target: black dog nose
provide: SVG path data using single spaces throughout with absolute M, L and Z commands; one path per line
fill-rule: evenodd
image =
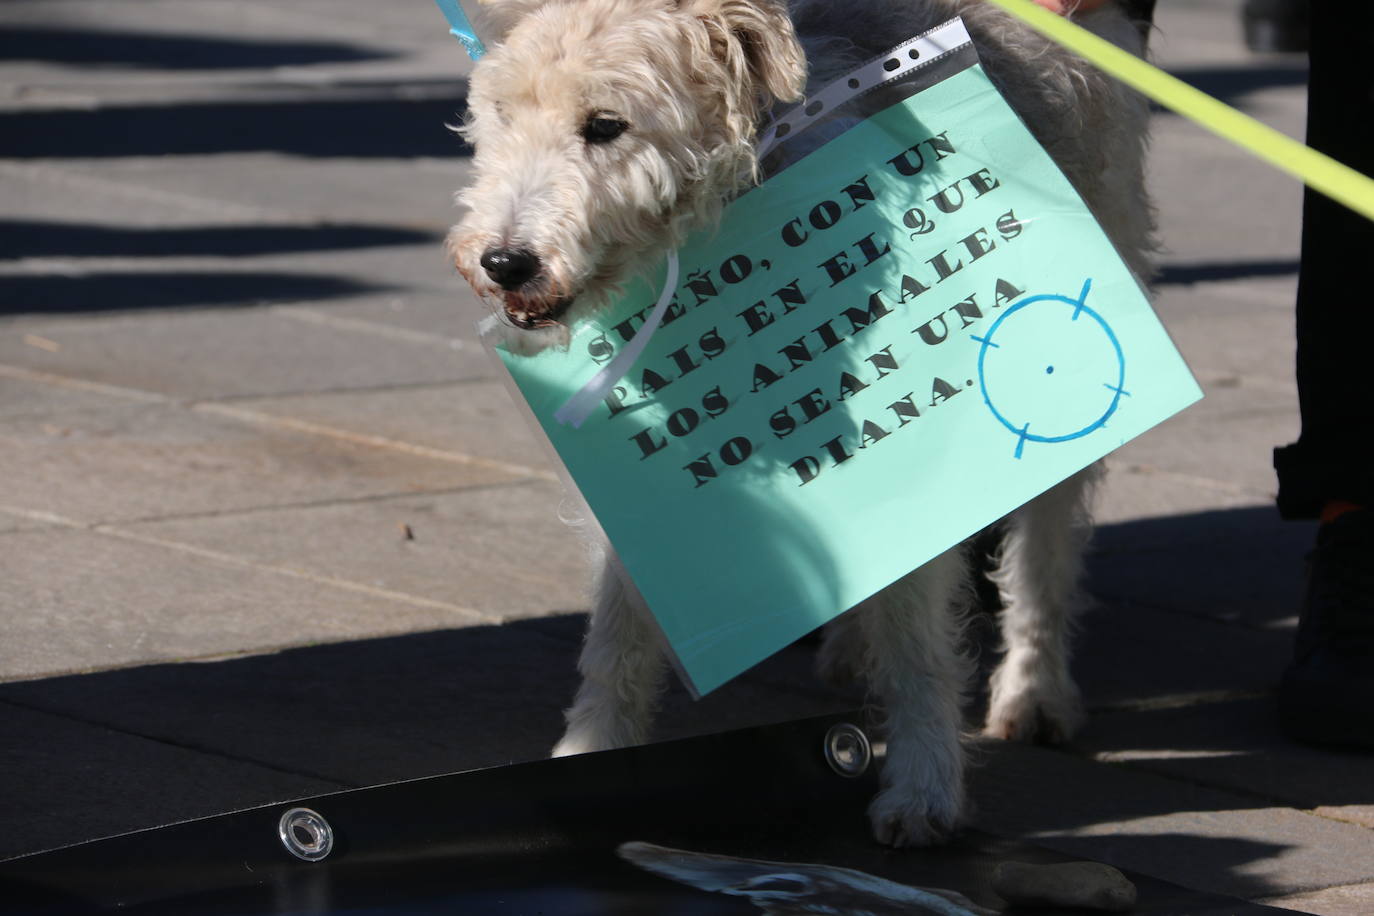
M 482 255 L 479 262 L 491 279 L 504 289 L 509 291 L 517 289 L 535 276 L 541 268 L 541 262 L 535 253 L 523 249 L 491 248 Z

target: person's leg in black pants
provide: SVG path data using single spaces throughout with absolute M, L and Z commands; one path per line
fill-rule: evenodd
M 1285 673 L 1280 694 L 1281 719 L 1290 736 L 1303 740 L 1374 745 L 1374 458 L 1368 446 L 1374 427 L 1374 305 L 1365 274 L 1374 255 L 1374 223 L 1309 189 L 1305 196 L 1301 270 L 1297 301 L 1297 377 L 1302 425 L 1298 442 L 1274 451 L 1279 481 L 1278 507 L 1285 519 L 1323 519 L 1312 561 L 1307 595 L 1302 609 L 1294 661 Z M 1312 4 L 1308 144 L 1369 175 L 1374 170 L 1374 3 Z

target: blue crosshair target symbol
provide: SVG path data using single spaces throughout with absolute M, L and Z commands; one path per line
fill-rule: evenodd
M 1021 459 L 1026 443 L 1061 443 L 1081 438 L 1105 426 L 1125 395 L 1125 360 L 1119 341 L 1107 321 L 1086 303 L 1093 282 L 1088 278 L 1077 298 L 1051 294 L 1032 296 L 1011 306 L 997 318 L 985 335 L 972 337 L 981 344 L 978 356 L 978 376 L 985 403 L 995 418 L 1017 438 L 1015 457 Z

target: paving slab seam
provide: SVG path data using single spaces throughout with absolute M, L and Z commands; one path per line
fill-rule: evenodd
M 1224 619 L 1202 612 L 1185 610 L 1176 606 L 1168 607 L 1147 602 L 1131 596 L 1108 593 L 1099 583 L 1090 592 L 1091 607 L 1088 613 L 1099 612 L 1110 606 L 1116 606 L 1126 610 L 1146 611 L 1208 622 L 1219 626 L 1238 627 L 1254 632 L 1263 632 L 1272 633 L 1275 629 L 1272 621 L 1250 622 L 1240 618 L 1230 618 Z M 1142 547 L 1135 551 L 1141 554 L 1165 552 L 1170 548 L 1162 547 Z
M 498 381 L 490 375 L 469 378 L 372 384 L 354 387 L 346 386 L 330 388 L 276 392 L 266 395 L 258 393 L 234 393 L 197 398 L 196 404 L 229 404 L 284 400 L 295 398 L 359 394 L 376 394 L 394 392 L 422 392 L 489 384 Z
M 500 616 L 445 602 L 295 568 L 262 563 L 232 554 L 124 529 L 111 525 L 93 525 L 45 512 L 33 512 L 15 507 L 0 505 L 0 512 L 38 521 L 43 521 L 73 529 L 87 531 L 94 534 L 166 549 L 225 565 L 284 576 L 409 605 L 458 615 L 471 624 L 496 625 L 504 622 Z
M 87 391 L 139 402 L 165 404 L 175 404 L 180 403 L 169 396 L 155 392 L 87 380 L 0 363 L 0 377 L 8 378 L 72 390 Z
M 177 399 L 160 393 L 91 381 L 4 364 L 0 364 L 0 376 L 76 390 L 90 391 L 131 400 L 169 405 L 227 418 L 254 425 L 271 427 L 453 463 L 483 468 L 509 474 L 516 478 L 532 478 L 555 482 L 559 479 L 554 472 L 454 451 L 433 448 L 386 437 L 356 432 L 300 419 L 279 416 L 238 406 L 221 401 Z
M 1252 497 L 1272 504 L 1274 497 L 1274 492 L 1218 479 L 1171 470 L 1153 465 L 1138 463 L 1121 463 L 1108 458 L 1105 463 L 1109 474 L 1137 474 L 1157 477 L 1193 485 L 1202 488 L 1234 495 Z
M 207 197 L 145 187 L 124 179 L 116 180 L 85 174 L 49 165 L 22 163 L 0 159 L 0 177 L 14 177 L 26 182 L 41 181 L 80 191 L 95 191 L 129 199 L 142 203 L 155 203 L 173 207 L 187 213 L 212 214 L 218 216 L 234 216 L 255 221 L 290 222 L 307 218 L 307 214 L 279 209 L 245 205 Z
M 1069 748 L 1059 750 L 1087 762 L 1108 766 L 1120 771 L 1147 774 L 1176 784 L 1228 793 L 1239 800 L 1257 802 L 1264 808 L 1283 809 L 1302 815 L 1316 817 L 1349 825 L 1351 822 L 1315 814 L 1310 810 L 1302 808 L 1270 795 L 1223 782 L 1189 777 L 1181 777 L 1178 773 L 1155 768 L 1136 759 L 1128 760 L 1112 760 L 1102 752 L 1082 754 L 1073 753 Z
M 397 451 L 416 456 L 508 473 L 515 477 L 558 481 L 557 475 L 551 472 L 499 460 L 483 458 L 465 453 L 439 449 L 376 435 L 355 432 L 310 421 L 279 416 L 219 402 L 196 401 L 185 403 L 188 408 L 196 411 L 239 420 L 247 423 L 300 432 L 357 444 Z
M 265 564 L 224 552 L 199 547 L 181 542 L 109 527 L 96 530 L 95 533 L 173 550 L 228 565 L 273 573 L 414 606 L 457 614 L 474 624 L 496 624 L 501 622 L 498 618 L 474 609 L 436 600 L 299 569 Z
M 66 721 L 158 744 L 163 746 L 219 758 L 227 761 L 248 764 L 284 775 L 309 778 L 334 785 L 341 789 L 362 788 L 360 784 L 304 768 L 288 768 L 276 763 L 251 756 L 229 753 L 192 742 L 178 741 L 78 715 L 58 709 L 49 708 L 41 704 L 20 702 L 7 698 L 0 698 L 0 704 L 62 719 Z
M 1263 699 L 1275 695 L 1273 690 L 1221 689 L 1168 694 L 1140 699 L 1130 699 L 1088 704 L 1089 713 L 1150 712 L 1233 702 L 1242 700 Z
M 316 309 L 294 304 L 281 304 L 269 307 L 269 313 L 298 322 L 352 332 L 356 332 L 440 348 L 446 351 L 454 351 L 476 346 L 471 342 L 459 337 L 409 329 L 362 319 L 341 317 Z
M 373 494 L 355 497 L 335 497 L 326 499 L 288 503 L 273 503 L 254 506 L 125 518 L 114 521 L 95 521 L 84 525 L 85 529 L 98 533 L 117 532 L 122 529 L 162 523 L 201 520 L 230 519 L 261 514 L 300 510 L 310 510 L 342 506 L 367 505 L 392 501 L 473 494 L 507 488 L 523 488 L 539 483 L 533 477 L 513 480 L 488 482 L 436 489 L 410 490 Z
M 1367 905 L 1374 900 L 1374 882 L 1358 882 L 1347 884 L 1338 884 L 1293 894 L 1258 898 L 1253 902 L 1293 912 L 1339 914 L 1369 911 L 1353 909 L 1355 905 Z M 1335 910 L 1324 908 L 1314 910 L 1306 909 L 1294 909 L 1300 906 L 1307 906 L 1316 901 L 1308 901 L 1303 898 L 1343 891 L 1347 891 L 1358 895 L 1359 899 L 1351 902 L 1351 908 Z
M 1374 831 L 1374 827 L 1367 822 L 1348 817 L 1342 817 L 1330 812 L 1332 809 L 1328 806 L 1320 805 L 1313 808 L 1298 808 L 1302 813 L 1340 823 L 1361 828 L 1368 831 Z
M 1303 815 L 1361 828 L 1366 831 L 1372 830 L 1367 824 L 1352 819 L 1339 817 L 1321 810 L 1322 806 L 1310 808 L 1297 805 L 1276 796 L 1239 786 L 1233 783 L 1181 775 L 1177 772 L 1151 766 L 1151 760 L 1178 760 L 1182 755 L 1176 752 L 1166 752 L 1157 758 L 1135 757 L 1124 759 L 1112 757 L 1117 751 L 1102 751 L 1079 753 L 1071 744 L 1049 749 L 1053 753 L 1062 753 L 1088 762 L 1105 765 L 1124 771 L 1138 772 L 1180 784 L 1227 793 L 1242 799 L 1261 802 L 1264 807 L 1287 810 Z M 1256 697 L 1271 696 L 1273 692 L 1252 694 Z

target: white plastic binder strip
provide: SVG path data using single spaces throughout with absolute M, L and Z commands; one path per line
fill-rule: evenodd
M 801 103 L 785 112 L 765 128 L 758 143 L 758 155 L 761 159 L 778 144 L 790 140 L 828 114 L 858 96 L 933 63 L 938 59 L 970 43 L 971 39 L 961 19 L 954 19 L 928 32 L 912 38 L 829 84 Z

